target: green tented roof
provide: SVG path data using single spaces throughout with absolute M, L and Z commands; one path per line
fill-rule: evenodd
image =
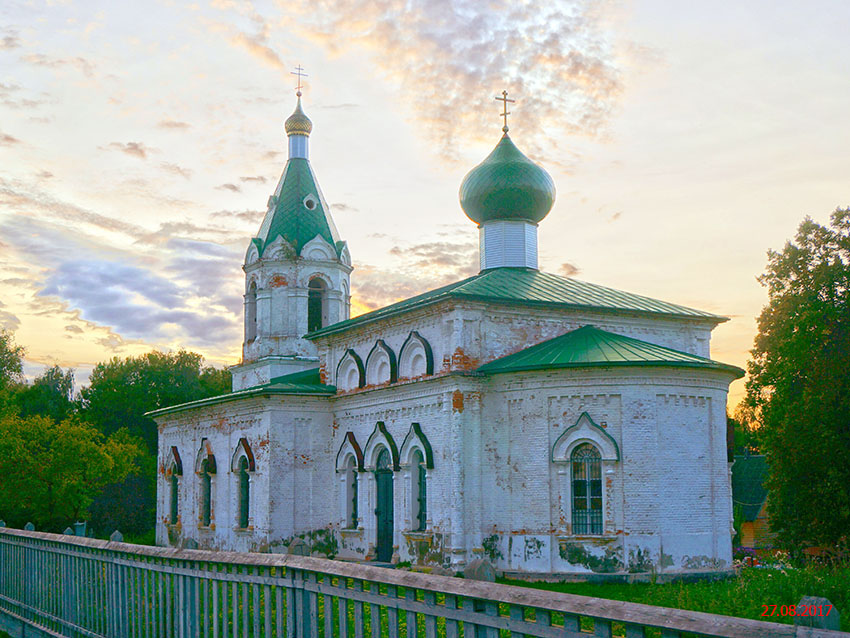
M 291 158 L 287 162 L 275 192 L 270 201 L 270 205 L 257 236 L 261 243 L 260 248 L 261 256 L 267 246 L 280 236 L 293 245 L 298 255 L 306 243 L 319 235 L 340 253 L 340 238 L 309 162 L 302 158 Z M 308 208 L 303 200 L 310 194 L 316 203 L 313 209 Z
M 718 323 L 726 321 L 725 317 L 639 295 L 528 268 L 509 268 L 505 267 L 486 270 L 474 276 L 396 303 L 351 319 L 328 326 L 307 335 L 310 339 L 324 335 L 343 331 L 353 326 L 381 319 L 452 298 L 459 298 L 517 305 L 551 306 L 582 309 L 634 313 L 709 320 Z
M 175 412 L 261 395 L 293 395 L 328 396 L 336 393 L 336 387 L 321 384 L 319 368 L 317 368 L 272 378 L 269 383 L 218 396 L 211 397 L 148 412 L 146 416 L 156 417 Z
M 507 356 L 489 362 L 478 368 L 479 372 L 491 374 L 529 370 L 568 368 L 626 366 L 640 366 L 683 367 L 713 369 L 732 373 L 739 377 L 744 376 L 744 371 L 737 367 L 610 332 L 588 325 Z
M 768 473 L 767 458 L 762 455 L 747 456 L 743 455 L 736 455 L 732 468 L 732 497 L 735 504 L 741 506 L 744 520 L 750 522 L 756 519 L 767 497 L 767 491 L 764 485 Z

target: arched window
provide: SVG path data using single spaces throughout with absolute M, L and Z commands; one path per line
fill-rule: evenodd
M 238 468 L 239 498 L 238 501 L 238 527 L 244 529 L 248 527 L 249 521 L 250 488 L 248 471 L 249 465 L 248 459 L 244 456 L 239 459 Z
M 411 482 L 411 491 L 412 517 L 413 531 L 426 531 L 427 507 L 427 497 L 426 466 L 424 457 L 420 451 L 416 449 L 411 458 L 410 470 Z
M 358 526 L 358 519 L 359 515 L 358 510 L 358 469 L 356 460 L 352 455 L 349 459 L 346 469 L 346 500 L 347 504 L 346 519 L 347 528 L 356 529 Z
M 170 524 L 175 525 L 177 524 L 179 515 L 179 488 L 178 469 L 175 463 L 171 470 L 170 483 Z
M 325 282 L 321 279 L 317 277 L 311 279 L 308 285 L 308 324 L 307 329 L 309 333 L 320 329 L 325 325 L 327 289 Z
M 245 327 L 245 332 L 246 342 L 251 342 L 257 337 L 257 309 L 256 305 L 257 293 L 257 289 L 256 282 L 252 281 L 245 299 L 246 310 Z
M 209 459 L 204 459 L 201 464 L 200 481 L 201 479 L 201 525 L 205 527 L 210 526 L 211 520 L 211 477 L 209 463 Z
M 584 443 L 577 446 L 571 455 L 572 491 L 572 524 L 573 534 L 602 534 L 602 500 L 601 457 L 599 452 L 592 444 Z

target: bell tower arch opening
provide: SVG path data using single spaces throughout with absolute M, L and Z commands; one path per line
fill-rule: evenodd
M 245 297 L 246 318 L 245 319 L 245 339 L 246 343 L 251 343 L 257 338 L 257 289 L 256 282 L 252 281 Z
M 320 329 L 327 324 L 328 288 L 325 282 L 319 277 L 314 277 L 309 281 L 308 288 L 308 320 L 307 322 L 308 332 L 312 332 Z

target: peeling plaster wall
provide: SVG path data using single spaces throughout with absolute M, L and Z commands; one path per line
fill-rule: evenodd
M 480 303 L 463 300 L 452 300 L 350 328 L 344 333 L 327 335 L 315 341 L 329 383 L 336 383 L 336 368 L 348 349 L 354 350 L 364 362 L 378 339 L 383 339 L 397 356 L 411 330 L 415 330 L 430 343 L 434 356 L 434 373 L 475 369 L 486 362 L 518 351 L 589 324 L 609 331 L 704 357 L 710 357 L 710 334 L 716 322 L 702 320 L 644 316 L 610 312 L 590 312 L 576 309 L 524 308 Z
M 159 545 L 181 546 L 188 539 L 194 539 L 203 548 L 242 551 L 261 551 L 283 538 L 300 521 L 282 514 L 282 508 L 296 500 L 292 495 L 293 487 L 304 491 L 305 485 L 297 485 L 311 475 L 304 473 L 286 481 L 284 469 L 297 463 L 293 451 L 300 446 L 289 444 L 315 421 L 315 432 L 328 431 L 330 422 L 325 400 L 318 397 L 272 397 L 254 398 L 190 410 L 158 418 L 159 442 L 156 539 Z M 238 530 L 238 475 L 230 470 L 232 458 L 242 437 L 247 439 L 256 464 L 256 472 L 250 473 L 249 526 L 247 530 Z M 215 458 L 217 470 L 211 481 L 211 523 L 209 527 L 200 526 L 201 481 L 195 470 L 203 438 Z M 176 525 L 168 523 L 170 490 L 167 469 L 170 463 L 172 446 L 176 447 L 182 460 L 183 474 L 179 479 L 179 519 Z M 308 454 L 317 477 L 327 470 L 327 454 Z M 309 528 L 313 521 L 307 520 L 301 526 Z M 313 480 L 308 479 L 309 489 L 314 489 Z
M 579 573 L 637 571 L 685 571 L 727 567 L 731 562 L 731 498 L 725 451 L 725 406 L 729 375 L 721 372 L 654 368 L 571 369 L 486 376 L 471 371 L 482 363 L 587 324 L 707 357 L 710 323 L 560 310 L 520 309 L 450 301 L 316 340 L 324 381 L 333 384 L 339 359 L 351 347 L 365 361 L 376 341 L 382 338 L 398 357 L 403 343 L 414 330 L 430 342 L 435 375 L 342 392 L 333 397 L 276 396 L 246 399 L 159 417 L 161 469 L 173 444 L 183 459 L 180 524 L 168 526 L 168 482 L 165 473 L 159 476 L 157 542 L 176 545 L 194 537 L 205 548 L 278 552 L 296 536 L 321 540 L 341 558 L 374 558 L 377 535 L 374 462 L 376 423 L 381 421 L 400 452 L 413 423 L 419 423 L 433 450 L 434 468 L 427 470 L 428 514 L 426 532 L 414 532 L 411 471 L 404 456 L 393 476 L 393 553 L 399 560 L 459 567 L 482 555 L 502 569 L 530 572 Z M 617 443 L 621 460 L 603 460 L 604 534 L 596 537 L 577 537 L 572 533 L 569 463 L 551 462 L 554 442 L 585 413 Z M 252 485 L 252 531 L 235 531 L 237 482 L 229 467 L 234 448 L 242 436 L 247 437 L 258 462 Z M 349 432 L 365 455 L 366 471 L 358 473 L 358 527 L 347 530 L 344 474 L 336 472 L 337 455 Z M 198 529 L 200 489 L 193 467 L 203 436 L 214 450 L 219 470 L 215 478 L 214 526 Z
M 492 549 L 489 557 L 505 570 L 559 572 L 727 569 L 731 564 L 731 502 L 725 444 L 725 404 L 729 375 L 668 369 L 608 370 L 602 371 L 560 371 L 497 375 L 485 389 L 482 437 L 485 441 L 482 474 L 483 535 Z M 554 442 L 584 411 L 618 443 L 620 462 L 602 461 L 604 529 L 601 537 L 574 537 L 571 526 L 570 464 L 549 462 Z

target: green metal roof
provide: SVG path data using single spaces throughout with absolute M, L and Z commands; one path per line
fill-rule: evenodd
M 542 168 L 525 156 L 505 133 L 490 155 L 467 174 L 461 185 L 459 193 L 461 206 L 468 217 L 479 224 L 493 220 L 524 220 L 536 223 L 540 221 L 549 213 L 555 198 L 555 185 L 550 175 Z
M 479 367 L 477 371 L 491 374 L 529 370 L 568 368 L 626 366 L 681 367 L 712 369 L 733 373 L 738 379 L 744 375 L 744 371 L 737 367 L 603 330 L 587 325 L 515 353 L 489 362 Z
M 269 383 L 222 395 L 207 398 L 159 409 L 146 413 L 146 416 L 156 417 L 171 413 L 255 396 L 270 395 L 290 395 L 329 396 L 336 393 L 336 387 L 321 384 L 319 368 L 308 370 L 272 378 Z
M 709 320 L 718 323 L 725 322 L 727 318 L 710 313 L 610 288 L 528 268 L 509 268 L 505 267 L 486 270 L 474 276 L 396 303 L 342 322 L 330 325 L 307 335 L 309 339 L 342 331 L 354 326 L 381 319 L 449 299 L 468 299 L 515 305 L 547 306 L 656 315 Z
M 768 474 L 767 458 L 762 455 L 736 455 L 732 468 L 732 497 L 734 503 L 741 506 L 744 520 L 750 522 L 756 519 L 767 497 L 767 491 L 763 484 Z
M 293 245 L 298 255 L 306 243 L 319 235 L 340 253 L 340 238 L 309 162 L 303 158 L 291 158 L 287 162 L 274 194 L 270 199 L 270 205 L 257 236 L 261 243 L 259 247 L 261 256 L 267 246 L 280 236 Z M 310 210 L 304 200 L 310 194 L 316 205 Z

